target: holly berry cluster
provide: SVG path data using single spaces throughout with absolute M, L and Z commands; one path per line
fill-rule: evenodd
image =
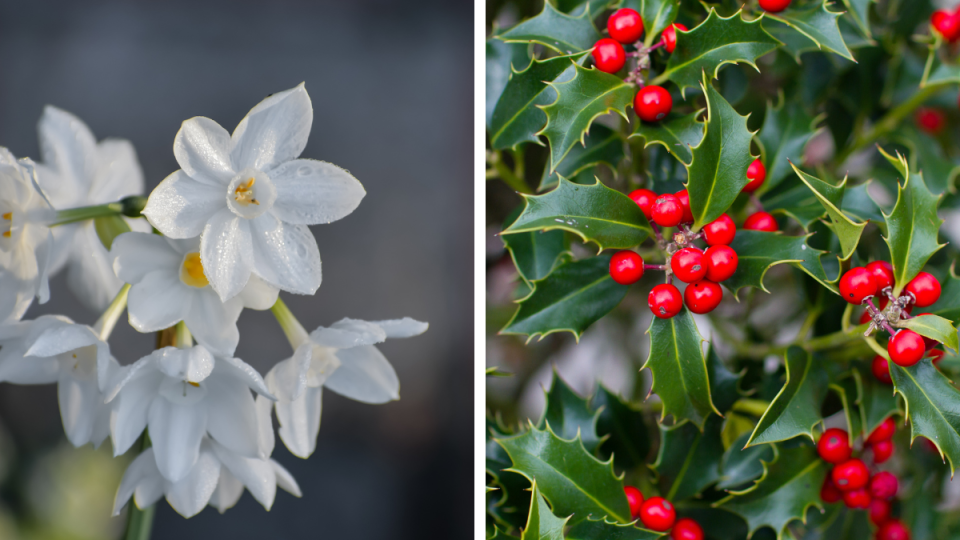
M 914 365 L 938 345 L 937 341 L 924 337 L 910 329 L 896 329 L 890 324 L 896 324 L 902 319 L 913 318 L 910 312 L 914 306 L 923 308 L 935 304 L 941 295 L 941 285 L 934 276 L 926 272 L 921 272 L 903 288 L 904 295 L 899 297 L 893 296 L 894 277 L 892 265 L 885 261 L 874 261 L 863 267 L 855 267 L 844 273 L 839 282 L 840 295 L 849 303 L 866 305 L 866 311 L 861 317 L 861 325 L 869 321 L 868 335 L 878 328 L 883 328 L 891 335 L 886 348 L 890 359 L 899 366 L 906 367 Z M 889 365 L 885 373 L 874 358 L 873 371 L 879 380 L 889 380 Z M 884 295 L 879 306 L 874 304 L 873 299 L 878 294 Z M 938 360 L 944 352 L 938 351 L 932 355 Z
M 624 491 L 627 498 L 632 518 L 641 522 L 645 528 L 659 532 L 671 531 L 670 536 L 671 540 L 704 540 L 703 528 L 694 520 L 689 518 L 676 519 L 676 512 L 672 504 L 664 498 L 657 496 L 645 500 L 641 491 L 634 486 L 625 486 Z
M 885 471 L 871 471 L 863 460 L 854 457 L 847 430 L 831 428 L 824 431 L 816 445 L 820 458 L 834 466 L 825 479 L 821 491 L 821 499 L 827 503 L 843 502 L 848 508 L 868 510 L 870 519 L 878 528 L 875 539 L 880 540 L 909 540 L 910 532 L 902 522 L 891 516 L 892 505 L 890 501 L 896 496 L 899 486 L 898 478 L 892 473 Z M 896 427 L 892 417 L 888 417 L 864 440 L 863 451 L 871 450 L 874 467 L 887 461 L 893 453 L 893 437 Z

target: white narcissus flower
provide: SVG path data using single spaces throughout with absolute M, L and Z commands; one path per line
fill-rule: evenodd
M 57 210 L 116 202 L 125 197 L 142 193 L 144 189 L 143 174 L 132 144 L 127 140 L 107 139 L 99 143 L 85 123 L 72 114 L 48 105 L 38 123 L 38 131 L 42 163 L 37 165 L 37 175 L 39 184 Z M 96 232 L 93 219 L 53 228 L 55 247 L 51 263 L 51 274 L 66 266 L 68 284 L 75 295 L 86 305 L 96 311 L 102 311 L 116 295 L 123 283 L 112 272 L 108 255 Z M 127 219 L 127 223 L 135 230 L 150 231 L 149 226 L 141 219 Z
M 46 315 L 34 320 L 0 325 L 0 382 L 10 382 L 16 384 L 33 384 L 58 383 L 58 394 L 62 423 L 68 439 L 73 445 L 79 447 L 91 442 L 98 447 L 109 434 L 111 407 L 105 404 L 99 381 L 119 372 L 120 366 L 110 353 L 108 345 L 89 326 L 75 324 L 66 317 Z
M 182 168 L 166 178 L 151 194 L 143 213 L 160 232 L 172 238 L 190 238 L 200 235 L 204 271 L 212 287 L 224 301 L 242 292 L 252 272 L 275 287 L 298 294 L 314 294 L 321 283 L 321 261 L 316 241 L 307 225 L 336 221 L 351 213 L 366 193 L 361 184 L 345 170 L 326 162 L 297 158 L 305 148 L 312 123 L 313 113 L 310 99 L 302 83 L 293 89 L 269 96 L 250 111 L 231 134 L 210 118 L 196 117 L 184 122 L 174 141 L 174 155 Z
M 201 261 L 199 239 L 177 240 L 152 234 L 131 232 L 122 234 L 114 240 L 111 251 L 114 270 L 121 280 L 131 284 L 128 302 L 129 322 L 139 332 L 152 332 L 171 327 L 182 320 L 197 340 L 213 352 L 223 356 L 232 356 L 240 339 L 236 323 L 243 307 L 262 310 L 270 308 L 277 300 L 278 290 L 253 275 L 239 295 L 223 302 L 208 284 Z
M 20 320 L 36 295 L 42 304 L 49 300 L 49 285 L 48 278 L 53 240 L 52 234 L 47 225 L 54 219 L 55 213 L 36 181 L 33 162 L 28 159 L 17 160 L 7 149 L 0 147 L 0 286 L 3 290 L 0 300 L 0 306 L 6 310 L 0 313 L 0 321 Z
M 166 480 L 176 484 L 189 473 L 199 459 L 201 441 L 206 434 L 232 451 L 244 456 L 255 457 L 259 455 L 259 434 L 255 404 L 251 389 L 273 399 L 258 372 L 238 358 L 216 357 L 201 344 L 187 349 L 168 347 L 157 350 L 129 366 L 122 368 L 107 393 L 107 402 L 117 399 L 116 412 L 111 431 L 115 456 L 126 452 L 148 425 L 157 468 Z
M 392 366 L 374 345 L 388 338 L 403 338 L 418 335 L 426 331 L 429 324 L 406 318 L 398 320 L 370 322 L 345 318 L 328 328 L 320 327 L 308 335 L 300 327 L 293 334 L 302 333 L 293 356 L 276 364 L 265 378 L 267 386 L 276 397 L 275 410 L 280 425 L 279 435 L 291 453 L 302 458 L 308 457 L 315 449 L 320 423 L 322 391 L 324 387 L 344 396 L 361 402 L 377 404 L 399 399 L 399 382 Z M 269 406 L 266 402 L 258 401 L 258 407 Z

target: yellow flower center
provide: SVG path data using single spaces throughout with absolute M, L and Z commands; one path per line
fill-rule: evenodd
M 182 282 L 190 286 L 198 288 L 206 287 L 209 283 L 208 279 L 206 278 L 201 260 L 200 253 L 193 252 L 186 255 L 183 261 L 180 273 L 180 278 Z
M 6 224 L 6 230 L 2 232 L 2 236 L 6 238 L 10 238 L 12 234 L 11 230 L 12 226 L 12 212 L 6 212 L 1 215 L 3 220 L 11 222 L 10 224 Z
M 256 179 L 252 177 L 245 182 L 238 185 L 235 190 L 235 199 L 239 205 L 245 206 L 252 204 L 258 205 L 260 204 L 254 197 L 253 186 Z

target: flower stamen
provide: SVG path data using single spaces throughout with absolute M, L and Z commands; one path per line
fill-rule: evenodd
M 237 203 L 246 206 L 250 204 L 260 205 L 260 203 L 254 197 L 254 193 L 252 189 L 256 179 L 252 177 L 245 182 L 238 185 L 235 190 L 235 199 Z
M 180 272 L 180 278 L 183 283 L 189 286 L 197 288 L 202 288 L 208 286 L 209 282 L 204 273 L 204 270 L 199 252 L 191 252 L 186 255 L 183 260 Z
M 2 214 L 1 219 L 12 222 L 7 226 L 7 230 L 2 233 L 2 237 L 9 238 L 12 236 L 12 223 L 13 213 L 8 211 Z

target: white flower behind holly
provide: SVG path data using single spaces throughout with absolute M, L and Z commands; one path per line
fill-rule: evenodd
M 113 259 L 113 269 L 122 281 L 131 284 L 128 303 L 129 323 L 139 332 L 154 332 L 173 326 L 182 320 L 198 342 L 217 354 L 232 356 L 240 339 L 236 323 L 243 307 L 261 310 L 268 309 L 276 302 L 278 290 L 253 275 L 239 295 L 223 302 L 209 285 L 200 256 L 200 238 L 179 240 L 146 233 L 131 232 L 122 234 L 114 240 L 110 254 Z
M 160 232 L 172 238 L 202 237 L 200 251 L 206 277 L 222 300 L 227 301 L 241 292 L 253 273 L 279 289 L 301 294 L 313 294 L 321 283 L 321 261 L 316 241 L 307 225 L 333 222 L 344 217 L 357 207 L 365 192 L 361 184 L 345 170 L 326 162 L 297 158 L 306 146 L 313 115 L 310 99 L 302 83 L 293 89 L 269 96 L 252 109 L 231 134 L 210 118 L 196 117 L 184 122 L 175 139 L 174 154 L 181 168 L 166 178 L 150 195 L 143 213 Z
M 36 181 L 34 163 L 27 158 L 18 160 L 5 148 L 0 147 L 0 285 L 4 290 L 0 303 L 5 312 L 0 312 L 0 321 L 19 320 L 27 310 L 35 295 L 44 304 L 49 298 L 49 283 L 48 278 L 53 240 L 48 224 L 55 218 L 55 213 Z
M 37 180 L 52 204 L 58 210 L 117 202 L 124 197 L 141 194 L 144 189 L 143 174 L 132 144 L 128 140 L 108 139 L 98 142 L 86 124 L 72 114 L 48 105 L 38 123 L 38 130 L 42 163 L 37 164 Z M 76 223 L 61 225 L 53 229 L 55 246 L 50 272 L 55 273 L 66 265 L 68 286 L 85 305 L 96 311 L 102 311 L 110 302 L 123 284 L 111 270 L 107 251 L 98 236 L 92 219 Z M 135 230 L 149 232 L 150 228 L 142 219 L 126 219 L 127 223 Z
M 324 387 L 344 396 L 364 403 L 379 404 L 399 399 L 399 381 L 393 368 L 384 356 L 374 345 L 390 338 L 405 338 L 421 334 L 427 330 L 428 324 L 408 318 L 373 322 L 345 318 L 328 328 L 319 327 L 308 335 L 295 320 L 283 321 L 287 334 L 295 348 L 293 356 L 276 364 L 265 377 L 266 384 L 277 399 L 274 406 L 280 426 L 278 433 L 289 451 L 300 458 L 307 458 L 314 452 L 320 424 L 322 393 Z M 258 408 L 269 407 L 268 403 L 258 398 Z
M 258 457 L 260 448 L 256 409 L 251 390 L 273 399 L 258 372 L 240 359 L 215 356 L 201 344 L 190 348 L 164 347 L 122 369 L 107 392 L 107 402 L 117 399 L 116 412 L 111 431 L 115 456 L 126 452 L 148 425 L 153 452 L 158 470 L 170 483 L 177 483 L 190 473 L 200 456 L 201 442 L 206 434 L 232 451 L 244 456 Z

